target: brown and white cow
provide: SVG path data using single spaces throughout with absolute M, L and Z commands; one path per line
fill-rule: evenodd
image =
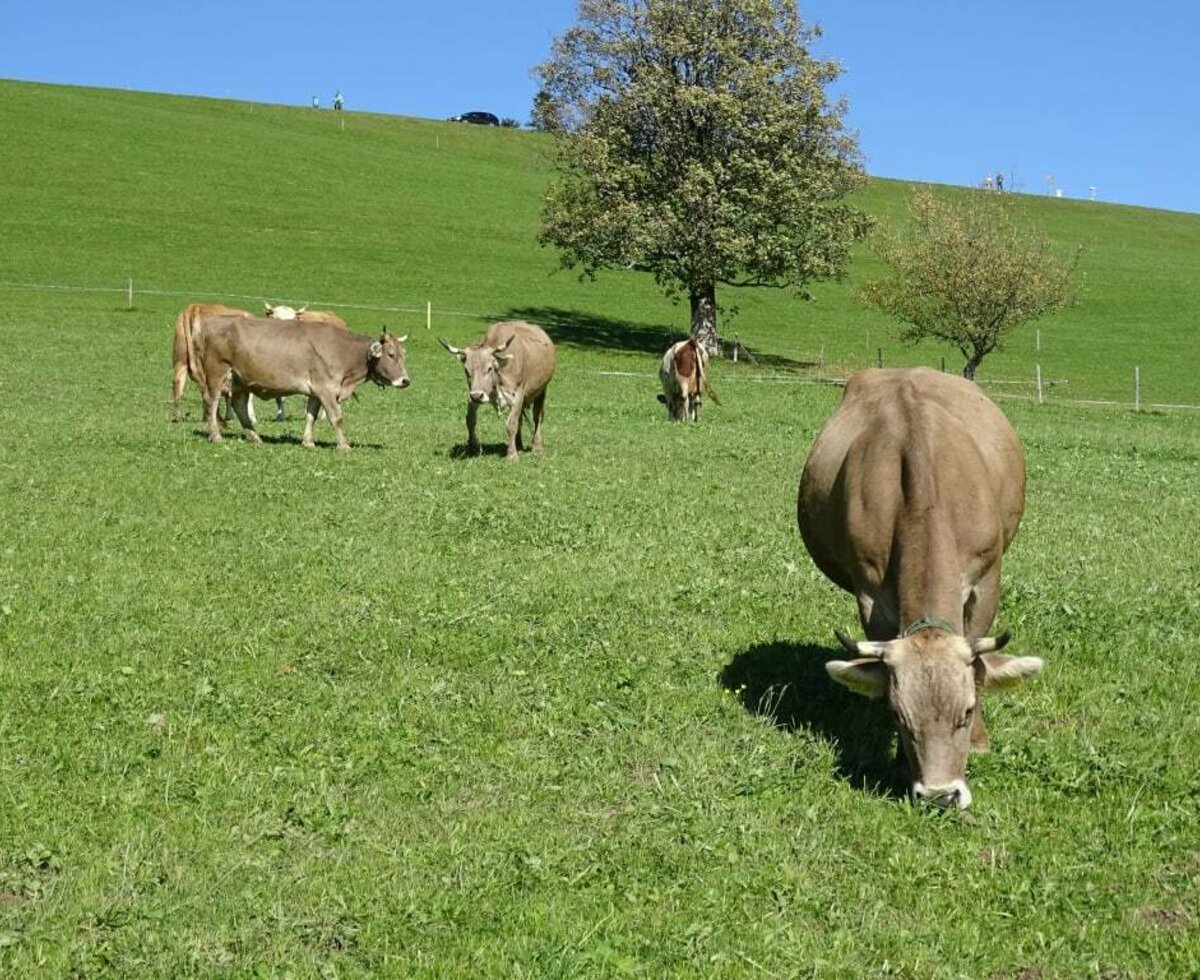
M 523 413 L 528 407 L 532 418 L 532 449 L 537 452 L 543 446 L 542 429 L 546 391 L 556 367 L 555 348 L 550 338 L 539 326 L 523 321 L 502 321 L 490 325 L 482 339 L 466 348 L 457 348 L 442 340 L 441 344 L 462 362 L 468 386 L 467 416 L 468 451 L 476 455 L 482 450 L 476 436 L 477 411 L 481 404 L 492 403 L 498 412 L 508 408 L 507 432 L 508 436 L 507 459 L 514 460 L 522 448 L 521 431 Z
M 338 450 L 351 448 L 342 431 L 341 403 L 367 378 L 379 385 L 405 388 L 411 383 L 405 367 L 405 337 L 396 337 L 384 330 L 379 338 L 356 334 L 324 322 L 292 323 L 235 316 L 217 316 L 204 319 L 190 339 L 189 363 L 195 364 L 205 391 L 209 438 L 216 443 L 222 439 L 216 416 L 218 395 L 227 378 L 231 381 L 231 403 L 249 442 L 261 442 L 248 411 L 249 396 L 274 397 L 299 393 L 308 396 L 303 445 L 313 447 L 313 425 L 322 407 L 334 428 Z
M 966 808 L 972 800 L 965 773 L 969 749 L 987 750 L 987 734 L 977 699 L 981 689 L 1011 685 L 1043 669 L 1040 658 L 998 655 L 1009 636 L 989 637 L 999 603 L 1002 558 L 1017 531 L 1024 505 L 1025 467 L 1021 446 L 1008 420 L 973 382 L 924 368 L 862 371 L 849 381 L 839 408 L 818 435 L 804 469 L 798 494 L 798 523 L 805 545 L 821 572 L 855 597 L 867 641 L 857 642 L 838 632 L 838 639 L 857 658 L 825 665 L 834 681 L 871 698 L 887 697 L 912 773 L 912 796 L 945 805 Z
M 660 364 L 659 377 L 664 391 L 658 395 L 658 400 L 666 406 L 668 418 L 674 421 L 699 421 L 703 393 L 706 389 L 716 403 L 721 404 L 708 383 L 708 355 L 703 346 L 694 337 L 672 345 L 665 353 Z

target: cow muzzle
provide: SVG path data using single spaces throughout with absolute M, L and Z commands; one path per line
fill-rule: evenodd
M 913 799 L 917 802 L 928 803 L 943 809 L 956 809 L 965 810 L 971 805 L 972 799 L 971 791 L 964 780 L 957 779 L 944 786 L 932 787 L 918 781 L 913 784 L 912 791 Z
M 472 403 L 480 404 L 489 402 L 489 396 L 487 392 L 479 390 L 473 390 L 469 392 L 469 397 Z
M 406 388 L 410 386 L 410 380 L 407 376 L 396 379 L 392 382 L 392 386 L 400 388 Z

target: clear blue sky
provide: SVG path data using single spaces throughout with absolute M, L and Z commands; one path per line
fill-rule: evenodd
M 887 177 L 967 185 L 1001 169 L 1018 190 L 1086 199 L 1094 185 L 1098 199 L 1200 213 L 1200 6 L 1189 0 L 1145 0 L 1135 3 L 1016 0 L 991 4 L 954 0 L 815 0 L 801 4 L 802 15 L 826 28 L 818 52 L 841 61 L 847 72 L 837 89 L 850 100 L 850 124 L 859 131 L 869 173 Z M 330 3 L 214 0 L 192 4 L 130 0 L 114 4 L 36 0 L 5 0 L 0 6 L 0 77 L 304 105 L 316 94 L 326 108 L 339 88 L 349 109 L 439 118 L 477 108 L 526 122 L 535 88 L 530 69 L 546 56 L 552 38 L 574 21 L 575 0 L 446 0 L 424 3 L 360 0 Z

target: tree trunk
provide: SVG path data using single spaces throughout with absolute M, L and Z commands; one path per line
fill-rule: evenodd
M 691 322 L 691 336 L 699 341 L 709 355 L 716 355 L 719 351 L 719 346 L 716 329 L 717 313 L 714 285 L 694 287 L 690 290 Z
M 982 359 L 982 355 L 972 355 L 966 362 L 963 369 L 963 377 L 973 381 L 975 377 L 975 372 Z

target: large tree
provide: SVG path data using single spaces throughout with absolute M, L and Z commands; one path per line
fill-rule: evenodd
M 888 277 L 868 282 L 858 293 L 863 302 L 900 320 L 900 341 L 914 345 L 929 337 L 954 345 L 965 358 L 963 376 L 972 380 L 981 361 L 991 352 L 1002 349 L 1006 337 L 1017 327 L 1073 303 L 1072 279 L 1082 254 L 1081 247 L 1065 254 L 1036 227 L 1019 219 L 1017 198 L 977 191 L 941 196 L 924 187 L 910 194 L 907 225 L 884 224 L 872 239 L 873 251 L 892 272 Z
M 593 275 L 603 267 L 648 270 L 669 295 L 689 297 L 692 333 L 711 351 L 717 348 L 717 285 L 803 288 L 809 281 L 842 276 L 852 244 L 866 234 L 870 220 L 843 199 L 863 179 L 856 139 L 844 126 L 845 103 L 828 99 L 826 89 L 841 73 L 837 63 L 812 56 L 810 46 L 820 31 L 802 23 L 795 0 L 579 0 L 578 23 L 554 41 L 550 59 L 540 66 L 541 98 L 548 100 L 558 125 L 558 180 L 550 185 L 544 205 L 541 241 L 559 247 L 563 264 Z

